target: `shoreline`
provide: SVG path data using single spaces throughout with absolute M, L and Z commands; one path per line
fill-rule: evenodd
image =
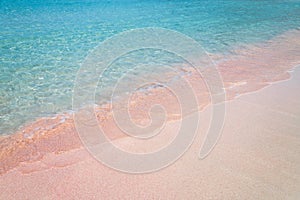
M 155 173 L 135 175 L 118 172 L 109 168 L 95 160 L 83 147 L 59 153 L 49 153 L 39 161 L 24 163 L 6 173 L 1 175 L 0 188 L 3 192 L 0 195 L 1 199 L 21 199 L 32 198 L 39 199 L 43 198 L 50 199 L 64 198 L 69 199 L 134 199 L 146 198 L 151 199 L 181 199 L 185 198 L 194 199 L 295 199 L 299 198 L 300 168 L 299 149 L 300 139 L 299 131 L 300 105 L 298 100 L 300 96 L 300 68 L 296 68 L 290 80 L 280 82 L 255 93 L 247 94 L 227 102 L 227 117 L 223 133 L 217 145 L 210 155 L 203 160 L 198 159 L 199 150 L 207 124 L 204 123 L 190 149 L 175 163 L 170 166 Z M 134 147 L 130 138 L 122 138 L 115 141 L 117 145 L 130 149 Z M 169 133 L 179 124 L 175 121 L 168 123 Z M 206 123 L 209 110 L 205 109 L 203 113 Z
M 230 51 L 225 54 L 213 54 L 208 52 L 208 55 L 213 62 L 215 62 L 217 67 L 219 67 L 219 64 L 223 64 L 224 62 L 229 61 L 243 54 L 248 50 L 249 51 L 253 51 L 256 49 L 265 48 L 265 45 L 267 45 L 275 41 L 279 41 L 281 42 L 287 38 L 285 37 L 289 38 L 290 36 L 294 37 L 295 36 L 300 35 L 300 28 L 295 28 L 297 29 L 292 29 L 279 34 L 275 36 L 271 39 L 265 41 L 261 43 L 245 44 L 236 46 Z M 11 136 L 21 131 L 28 126 L 32 125 L 32 124 L 41 119 L 51 119 L 61 115 L 72 115 L 77 111 L 71 110 L 70 109 L 63 112 L 61 112 L 53 114 L 47 114 L 44 116 L 36 118 L 27 122 L 26 122 L 18 128 L 13 132 L 3 133 L 0 134 L 0 140 L 3 138 Z M 270 85 L 279 81 L 288 79 L 291 77 L 283 77 L 282 79 L 269 82 Z M 288 72 L 298 66 L 300 63 L 298 63 L 291 67 L 285 72 Z M 101 107 L 102 105 L 111 104 L 111 102 L 112 101 L 101 104 L 97 104 L 95 105 Z M 187 72 L 183 69 L 186 67 L 182 67 L 180 72 Z M 173 74 L 171 74 L 167 74 L 167 76 L 177 76 Z M 150 90 L 154 88 L 148 88 L 145 90 Z M 230 54 L 230 56 L 228 59 L 228 54 Z
M 243 52 L 218 63 L 218 68 L 224 80 L 224 86 L 228 95 L 227 101 L 233 100 L 245 95 L 255 93 L 281 82 L 291 80 L 289 71 L 296 68 L 300 63 L 300 55 L 286 55 L 286 51 L 299 52 L 300 48 L 297 43 L 300 31 L 293 30 L 277 37 L 273 40 L 266 42 L 269 46 L 264 49 L 250 48 L 249 52 Z M 25 162 L 37 162 L 49 153 L 61 154 L 82 147 L 81 142 L 75 129 L 73 120 L 71 114 L 66 114 L 62 113 L 50 118 L 41 118 L 23 127 L 15 133 L 10 135 L 0 137 L 0 147 L 1 151 L 0 158 L 0 176 L 6 173 Z M 133 97 L 134 102 L 132 106 L 140 111 L 133 111 L 133 121 L 138 124 L 145 125 L 149 124 L 149 118 L 148 113 L 144 111 L 156 103 L 162 103 L 168 112 L 167 119 L 169 121 L 180 119 L 180 108 L 174 104 L 174 97 L 166 92 L 166 88 L 155 88 L 144 93 L 142 92 Z M 101 125 L 108 133 L 108 137 L 113 140 L 124 138 L 124 134 L 112 123 L 111 104 L 105 104 L 96 108 L 97 117 Z M 193 69 L 187 68 L 182 78 L 189 80 L 188 81 L 196 91 L 205 91 L 197 94 L 198 99 L 205 100 L 202 102 L 198 102 L 200 106 L 196 110 L 203 110 L 210 104 L 209 99 L 209 93 L 202 78 Z M 266 54 L 270 57 L 269 63 L 265 64 Z M 275 52 L 274 48 L 279 46 L 281 51 Z M 286 38 L 290 39 L 291 43 L 286 44 Z M 258 68 L 257 65 L 262 65 L 266 68 Z M 180 82 L 177 81 L 178 87 L 180 87 Z M 286 56 L 289 58 L 285 62 Z M 250 54 L 251 58 L 247 58 Z M 183 92 L 185 88 L 181 88 Z

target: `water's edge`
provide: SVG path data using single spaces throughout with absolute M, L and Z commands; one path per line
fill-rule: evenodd
M 243 95 L 258 91 L 281 81 L 287 80 L 291 78 L 291 70 L 300 64 L 300 30 L 291 30 L 265 43 L 251 46 L 245 49 L 235 50 L 236 53 L 231 56 L 219 60 L 217 67 L 223 79 L 228 101 Z M 82 147 L 81 142 L 77 134 L 72 116 L 73 112 L 67 112 L 58 114 L 52 117 L 41 118 L 20 128 L 20 130 L 13 134 L 0 137 L 0 175 L 16 167 L 22 162 L 33 162 L 38 160 L 49 153 L 59 153 Z M 137 123 L 143 124 L 148 117 L 142 110 L 151 107 L 154 103 L 159 103 L 165 106 L 168 113 L 168 120 L 178 120 L 179 110 L 172 95 L 167 92 L 166 88 L 156 87 L 133 95 L 134 106 L 138 110 L 133 112 L 133 120 Z M 111 104 L 105 104 L 100 106 L 95 106 L 95 112 L 101 127 L 106 130 L 110 139 L 116 139 L 124 137 L 115 124 L 113 124 Z M 193 68 L 184 68 L 183 77 L 188 80 L 196 91 L 203 91 L 196 94 L 200 100 L 198 109 L 203 109 L 210 103 L 207 89 L 201 77 Z M 180 82 L 176 83 L 180 88 Z

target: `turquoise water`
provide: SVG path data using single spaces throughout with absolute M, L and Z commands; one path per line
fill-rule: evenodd
M 96 1 L 84 0 L 42 0 L 38 1 L 20 0 L 14 1 L 0 0 L 0 130 L 0 134 L 11 133 L 23 124 L 40 117 L 53 114 L 71 109 L 72 93 L 73 85 L 77 70 L 85 57 L 91 49 L 107 38 L 117 33 L 134 28 L 151 27 L 162 27 L 179 31 L 193 38 L 201 43 L 208 52 L 215 53 L 228 53 L 230 49 L 238 45 L 264 41 L 287 30 L 298 28 L 300 24 L 300 1 L 296 0 L 229 0 L 225 1 L 215 0 L 114 0 L 107 1 L 103 0 Z M 106 79 L 109 80 L 123 73 L 125 66 L 107 73 Z

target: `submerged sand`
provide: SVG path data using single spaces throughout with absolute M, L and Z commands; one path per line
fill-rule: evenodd
M 201 77 L 191 68 L 184 69 L 184 76 L 198 93 L 199 109 L 204 117 L 196 138 L 190 149 L 174 164 L 164 169 L 154 173 L 138 175 L 127 174 L 110 169 L 94 159 L 84 148 L 77 134 L 71 114 L 61 114 L 55 117 L 40 119 L 11 136 L 1 138 L 0 145 L 1 150 L 0 159 L 0 199 L 139 199 L 298 199 L 300 195 L 300 160 L 299 156 L 300 150 L 300 69 L 296 68 L 293 73 L 287 72 L 300 63 L 300 48 L 299 31 L 292 31 L 260 45 L 237 49 L 234 55 L 225 59 L 221 59 L 217 64 L 224 81 L 224 86 L 227 93 L 227 108 L 226 119 L 222 136 L 217 145 L 208 157 L 202 160 L 198 159 L 199 149 L 205 137 L 205 133 L 209 124 L 210 108 L 209 93 Z M 151 151 L 172 138 L 180 123 L 180 110 L 175 98 L 163 88 L 157 88 L 145 93 L 138 93 L 134 95 L 130 107 L 133 111 L 133 119 L 136 123 L 147 124 L 149 116 L 143 112 L 156 103 L 162 104 L 168 112 L 168 119 L 163 136 L 144 147 L 143 151 Z M 96 108 L 97 117 L 101 126 L 116 145 L 135 151 L 139 150 L 138 145 L 128 137 L 124 136 L 112 120 L 111 105 L 107 104 Z

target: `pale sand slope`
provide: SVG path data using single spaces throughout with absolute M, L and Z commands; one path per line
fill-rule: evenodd
M 174 164 L 158 172 L 149 174 L 139 175 L 124 174 L 107 168 L 95 160 L 83 150 L 74 150 L 60 154 L 46 156 L 41 160 L 30 164 L 26 163 L 0 176 L 0 199 L 147 199 L 300 199 L 300 193 L 300 73 L 299 67 L 294 72 L 291 80 L 281 82 L 256 92 L 242 96 L 227 103 L 227 115 L 223 134 L 217 145 L 210 155 L 202 161 L 197 158 L 200 146 L 204 139 L 203 131 L 199 132 L 198 136 L 192 146 L 184 156 Z M 127 137 L 116 141 L 122 146 L 131 146 Z M 167 128 L 170 132 L 177 127 L 178 122 L 169 122 Z M 201 114 L 205 117 L 209 111 L 209 107 Z M 204 131 L 207 127 L 201 127 Z M 207 126 L 208 123 L 202 123 Z

